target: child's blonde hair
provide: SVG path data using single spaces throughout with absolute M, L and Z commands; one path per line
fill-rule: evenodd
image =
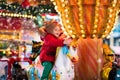
M 61 26 L 57 21 L 53 20 L 49 21 L 47 21 L 45 22 L 43 27 L 39 28 L 39 32 L 41 36 L 45 36 L 47 32 L 48 33 L 53 34 L 53 32 L 54 28 L 58 26 L 61 27 Z
M 47 33 L 51 33 L 52 34 L 55 27 L 60 26 L 61 26 L 57 21 L 53 20 L 46 22 L 45 27 Z

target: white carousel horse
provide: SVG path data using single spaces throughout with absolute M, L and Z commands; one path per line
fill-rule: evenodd
M 77 56 L 77 52 L 76 48 L 75 48 L 71 46 L 70 45 L 69 50 L 65 45 L 64 47 L 60 47 L 57 54 L 55 64 L 53 70 L 51 71 L 55 73 L 52 74 L 52 77 L 53 75 L 52 80 L 72 80 L 74 79 L 74 65 L 70 58 L 71 57 L 68 57 L 69 54 L 72 58 L 73 56 L 76 57 Z M 55 79 L 54 75 L 55 75 L 56 72 L 56 79 Z
M 69 49 L 66 47 L 59 47 L 57 51 L 56 60 L 53 68 L 51 72 L 51 75 L 50 75 L 52 79 L 49 80 L 73 80 L 75 75 L 74 72 L 74 65 L 70 58 L 67 56 L 68 54 L 73 57 L 73 56 L 76 57 L 77 57 L 77 52 L 76 48 L 75 48 L 71 46 L 70 45 Z M 39 57 L 40 56 L 38 56 L 35 61 L 36 66 L 37 70 L 38 68 L 40 72 L 40 75 L 42 75 L 43 68 L 40 62 Z

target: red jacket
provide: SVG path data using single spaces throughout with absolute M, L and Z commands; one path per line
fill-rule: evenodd
M 42 48 L 40 52 L 40 58 L 41 62 L 47 61 L 55 63 L 53 62 L 55 62 L 55 58 L 56 52 L 57 47 L 63 46 L 63 40 L 58 38 L 53 35 L 48 33 L 45 37 L 44 40 L 44 42 Z

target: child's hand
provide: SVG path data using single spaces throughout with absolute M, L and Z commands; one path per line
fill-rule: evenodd
M 78 57 L 73 57 L 72 56 L 71 61 L 74 63 L 78 62 Z
M 39 27 L 38 31 L 41 37 L 43 37 L 47 34 L 45 30 L 45 27 L 44 26 L 40 28 Z
M 66 35 L 62 33 L 60 36 L 60 39 L 65 39 L 67 36 Z
M 68 38 L 64 40 L 64 44 L 69 45 L 72 41 L 72 39 L 70 38 Z

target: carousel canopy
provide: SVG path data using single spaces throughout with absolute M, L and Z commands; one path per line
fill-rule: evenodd
M 62 22 L 67 32 L 71 37 L 76 38 L 81 38 L 79 37 L 86 38 L 88 37 L 93 38 L 103 38 L 107 36 L 112 30 L 113 29 L 116 18 L 119 11 L 120 1 L 118 0 L 103 0 L 105 1 L 101 0 L 51 0 L 55 6 L 55 8 L 58 12 L 62 20 Z

